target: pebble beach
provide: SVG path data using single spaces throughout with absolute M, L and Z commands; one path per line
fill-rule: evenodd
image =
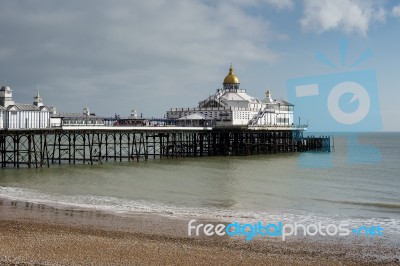
M 313 242 L 302 239 L 295 239 L 283 242 L 277 239 L 259 239 L 255 241 L 246 241 L 240 238 L 216 237 L 187 237 L 187 220 L 155 215 L 136 215 L 128 217 L 113 215 L 92 210 L 69 210 L 31 203 L 0 200 L 0 265 L 383 265 L 398 265 L 398 247 L 386 243 L 362 241 L 358 243 L 332 241 L 328 242 L 318 241 Z

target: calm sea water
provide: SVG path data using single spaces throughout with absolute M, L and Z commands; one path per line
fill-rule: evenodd
M 380 154 L 380 158 L 374 154 L 363 154 L 363 150 L 356 148 L 356 141 L 348 141 L 347 136 L 335 135 L 335 150 L 331 153 L 301 153 L 238 157 L 215 157 L 168 159 L 136 163 L 109 163 L 101 165 L 66 165 L 40 169 L 0 169 L 0 196 L 11 199 L 75 208 L 91 208 L 126 215 L 138 213 L 155 213 L 168 216 L 213 218 L 227 220 L 253 221 L 261 219 L 272 221 L 300 221 L 306 217 L 322 221 L 344 221 L 355 224 L 381 224 L 388 231 L 400 235 L 400 133 L 371 133 L 357 135 L 357 142 L 375 147 Z M 331 161 L 332 167 L 307 168 L 301 163 L 305 158 L 310 162 Z M 361 163 L 352 162 L 349 158 L 349 153 L 355 152 L 361 156 L 366 155 L 367 160 Z M 368 162 L 371 157 L 378 162 Z

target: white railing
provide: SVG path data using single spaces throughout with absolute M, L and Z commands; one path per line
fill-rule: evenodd
M 169 112 L 175 112 L 180 111 L 178 112 L 187 111 L 215 111 L 224 110 L 241 111 L 247 111 L 258 112 L 261 110 L 258 108 L 238 107 L 215 107 L 199 108 L 195 107 L 197 108 L 171 108 Z
M 307 130 L 308 126 L 309 125 L 289 125 L 285 124 L 283 125 L 248 125 L 248 129 L 258 130 L 265 129 L 279 129 L 296 130 Z

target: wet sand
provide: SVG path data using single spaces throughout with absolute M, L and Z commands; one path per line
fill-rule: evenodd
M 0 199 L 0 265 L 194 265 L 383 265 L 400 265 L 400 248 L 396 245 L 391 245 L 387 239 L 374 239 L 368 238 L 323 240 L 295 238 L 282 242 L 279 238 L 257 239 L 247 242 L 238 237 L 187 237 L 187 224 L 190 218 L 180 219 L 152 214 L 138 214 L 130 217 L 113 215 L 91 210 L 73 210 L 58 208 L 37 204 Z

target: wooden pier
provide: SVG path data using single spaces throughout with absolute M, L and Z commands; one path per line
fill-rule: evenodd
M 303 138 L 301 131 L 291 130 L 253 130 L 242 128 L 219 129 L 188 127 L 138 127 L 134 128 L 114 127 L 76 127 L 72 128 L 35 130 L 0 130 L 0 162 L 1 168 L 12 167 L 16 168 L 23 167 L 49 167 L 53 164 L 95 164 L 109 162 L 136 161 L 174 157 L 232 156 L 312 151 L 321 151 L 330 152 L 330 137 L 311 137 Z

